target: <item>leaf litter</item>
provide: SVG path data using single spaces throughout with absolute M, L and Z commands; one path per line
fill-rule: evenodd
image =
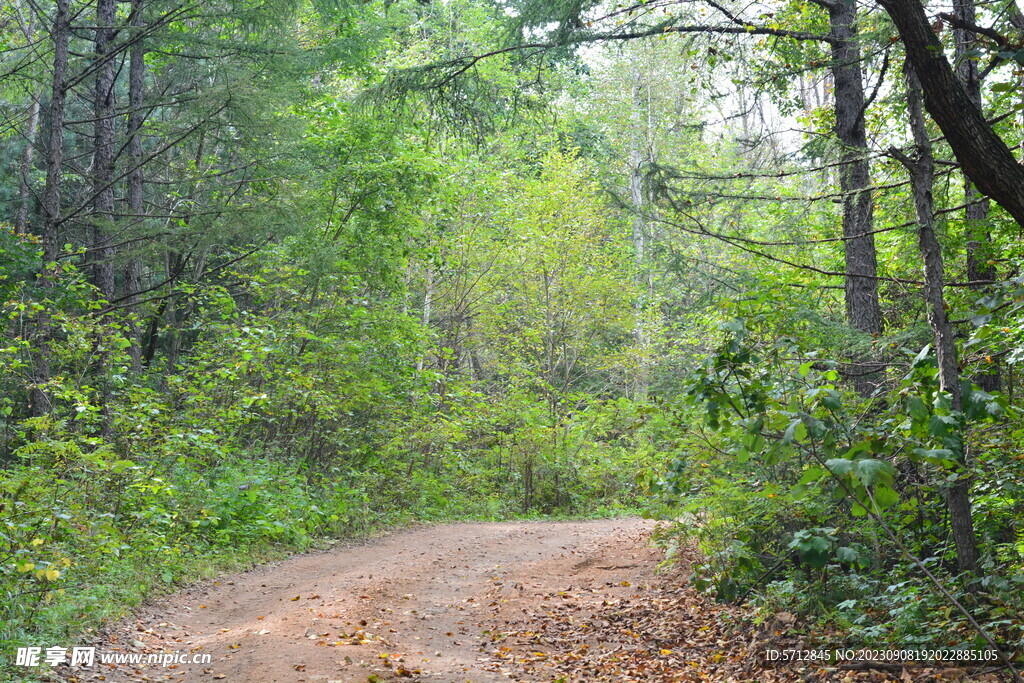
M 828 667 L 819 662 L 767 662 L 764 651 L 814 647 L 800 618 L 783 611 L 763 620 L 751 607 L 719 605 L 686 584 L 692 549 L 671 572 L 657 572 L 662 556 L 647 544 L 652 525 L 639 519 L 590 522 L 472 524 L 429 527 L 398 533 L 368 544 L 302 556 L 236 576 L 231 583 L 190 587 L 108 632 L 98 645 L 114 648 L 134 637 L 147 642 L 143 652 L 188 649 L 213 654 L 213 665 L 153 671 L 123 667 L 103 672 L 100 680 L 68 670 L 65 680 L 148 681 L 258 680 L 262 683 L 316 681 L 563 681 L 568 682 L 632 681 L 864 681 L 1003 680 L 993 671 L 900 666 Z

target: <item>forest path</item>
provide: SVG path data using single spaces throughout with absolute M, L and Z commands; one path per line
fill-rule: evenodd
M 755 628 L 751 609 L 715 604 L 692 590 L 680 575 L 654 572 L 663 555 L 648 546 L 654 523 L 638 519 L 590 521 L 489 523 L 428 526 L 397 532 L 364 544 L 314 552 L 192 587 L 162 599 L 106 633 L 96 644 L 99 654 L 210 654 L 209 664 L 98 665 L 62 672 L 65 681 L 168 681 L 248 683 L 330 683 L 411 680 L 449 683 L 505 681 L 626 682 L 739 681 L 999 681 L 992 673 L 973 678 L 960 669 L 829 667 L 821 661 L 777 663 L 763 661 L 767 649 L 805 648 L 798 618 L 782 611 Z M 688 571 L 685 556 L 679 571 Z
M 503 642 L 510 628 L 527 628 L 535 614 L 547 615 L 588 595 L 597 603 L 614 604 L 647 589 L 662 555 L 647 546 L 653 523 L 638 519 L 592 521 L 491 523 L 431 526 L 398 532 L 364 545 L 311 553 L 189 588 L 140 613 L 97 645 L 100 650 L 134 652 L 191 652 L 212 654 L 211 664 L 104 668 L 105 680 L 246 681 L 254 683 L 412 679 L 430 681 L 551 680 L 543 671 L 528 672 L 515 664 L 519 659 L 544 669 L 543 644 L 515 646 Z

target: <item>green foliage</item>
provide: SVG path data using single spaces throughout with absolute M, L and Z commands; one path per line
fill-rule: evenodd
M 1004 398 L 964 385 L 963 411 L 952 410 L 949 395 L 938 388 L 936 364 L 928 346 L 905 361 L 903 375 L 884 404 L 868 402 L 839 388 L 837 364 L 827 360 L 829 349 L 808 349 L 796 338 L 778 334 L 784 307 L 767 313 L 755 301 L 741 306 L 749 315 L 723 324 L 723 341 L 704 367 L 692 374 L 687 393 L 688 405 L 676 414 L 680 424 L 705 423 L 691 432 L 686 457 L 676 460 L 665 478 L 655 486 L 663 510 L 681 509 L 684 521 L 662 531 L 661 542 L 671 548 L 695 537 L 706 559 L 694 572 L 695 583 L 727 601 L 754 595 L 775 609 L 795 609 L 837 621 L 859 642 L 965 643 L 973 638 L 968 626 L 936 594 L 920 590 L 920 579 L 888 537 L 893 532 L 911 553 L 929 559 L 932 572 L 948 577 L 955 563 L 945 519 L 945 488 L 966 477 L 977 478 L 977 504 L 1000 517 L 991 527 L 978 516 L 984 536 L 1002 535 L 1003 543 L 988 544 L 984 575 L 960 583 L 961 599 L 971 603 L 990 629 L 1009 644 L 1020 639 L 1019 622 L 1002 618 L 1009 605 L 1019 605 L 1019 596 L 1010 592 L 1024 556 L 1006 546 L 1022 502 L 1013 485 L 1005 488 L 988 483 L 1021 465 L 1007 460 L 998 440 L 1016 438 L 1003 421 L 1009 407 Z M 939 620 L 956 635 L 939 640 Z M 965 452 L 976 456 L 965 463 Z
M 575 375 L 537 373 L 551 319 L 533 308 L 534 289 L 520 294 L 507 278 L 524 276 L 521 287 L 537 287 L 549 263 L 561 263 L 560 285 L 547 310 L 583 326 L 595 316 L 576 311 L 622 297 L 616 286 L 592 279 L 604 249 L 617 249 L 607 233 L 595 233 L 596 255 L 579 250 L 588 243 L 562 241 L 543 251 L 526 239 L 510 239 L 519 246 L 494 286 L 495 297 L 520 296 L 515 317 L 529 346 L 508 345 L 511 354 L 495 370 L 509 379 L 509 390 L 498 394 L 456 369 L 415 371 L 432 339 L 420 323 L 402 311 L 404 294 L 390 266 L 398 257 L 342 248 L 355 238 L 339 237 L 335 247 L 311 249 L 312 235 L 289 236 L 224 274 L 245 282 L 244 292 L 213 283 L 179 287 L 177 306 L 191 313 L 187 355 L 173 367 L 156 358 L 148 367 L 134 368 L 124 324 L 95 312 L 104 305 L 69 261 L 46 290 L 30 287 L 17 277 L 39 256 L 31 239 L 11 235 L 4 282 L 9 326 L 32 330 L 35 320 L 48 320 L 50 376 L 44 387 L 53 409 L 37 417 L 22 412 L 33 381 L 34 350 L 18 338 L 3 349 L 3 445 L 5 456 L 0 503 L 5 511 L 0 559 L 0 589 L 5 593 L 2 641 L 8 645 L 42 632 L 67 637 L 117 609 L 97 610 L 115 576 L 145 574 L 127 600 L 192 577 L 199 567 L 279 549 L 303 549 L 319 538 L 355 534 L 414 519 L 503 518 L 518 514 L 585 512 L 601 504 L 607 512 L 637 504 L 640 490 L 632 475 L 653 457 L 637 406 L 626 398 L 599 398 L 580 390 Z M 547 176 L 528 184 L 536 211 L 524 215 L 520 230 L 557 235 L 558 213 L 587 182 L 572 160 L 554 157 L 559 179 Z M 559 328 L 559 347 L 580 343 L 576 355 L 602 369 L 615 345 L 600 337 L 601 327 Z M 594 203 L 565 218 L 579 232 L 602 229 Z M 423 230 L 413 213 L 397 213 L 388 231 Z M 364 226 L 379 218 L 369 203 L 352 219 Z M 510 341 L 496 318 L 479 327 Z M 395 188 L 395 175 L 382 178 L 379 199 Z M 382 174 L 402 165 L 380 159 Z M 631 315 L 627 301 L 619 298 L 624 321 Z M 565 175 L 574 181 L 555 193 Z M 533 260 L 533 270 L 511 270 Z

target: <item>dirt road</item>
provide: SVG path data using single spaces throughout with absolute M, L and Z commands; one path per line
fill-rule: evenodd
M 550 614 L 556 603 L 586 594 L 604 602 L 629 598 L 651 580 L 660 555 L 646 546 L 652 523 L 636 519 L 605 521 L 469 524 L 427 527 L 400 532 L 368 544 L 307 554 L 183 591 L 140 613 L 135 621 L 108 635 L 98 648 L 111 652 L 210 654 L 209 664 L 98 666 L 105 681 L 155 680 L 249 682 L 253 683 L 380 680 L 467 681 L 550 680 L 550 675 L 511 670 L 517 656 L 543 660 L 544 652 L 529 653 L 503 644 L 503 628 L 528 625 L 537 613 Z M 95 668 L 77 673 L 82 681 L 95 679 Z
M 683 575 L 654 574 L 661 555 L 647 546 L 652 524 L 641 519 L 578 522 L 467 524 L 426 527 L 396 533 L 367 544 L 316 552 L 187 589 L 143 610 L 95 643 L 101 655 L 185 657 L 189 660 L 169 664 L 105 664 L 60 671 L 64 681 L 173 681 L 247 683 L 375 682 L 405 680 L 440 682 L 561 681 L 568 683 L 647 683 L 823 681 L 1001 680 L 995 673 L 913 666 L 833 666 L 817 661 L 780 663 L 766 658 L 765 651 L 803 650 L 806 631 L 797 617 L 784 611 L 766 619 L 749 608 L 719 605 L 687 587 Z M 192 656 L 210 656 L 207 663 L 191 663 Z

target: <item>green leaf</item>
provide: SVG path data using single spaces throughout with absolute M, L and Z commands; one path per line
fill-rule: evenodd
M 803 558 L 804 562 L 810 566 L 819 569 L 824 567 L 828 562 L 829 556 L 827 552 L 823 552 L 816 550 L 815 550 L 804 553 Z
M 836 559 L 840 562 L 848 564 L 855 564 L 859 559 L 859 553 L 851 547 L 840 547 L 836 549 L 835 554 Z
M 881 460 L 869 459 L 859 460 L 854 462 L 854 468 L 858 477 L 863 485 L 866 487 L 873 485 L 880 479 L 892 480 L 893 470 L 892 466 L 888 462 Z
M 939 438 L 949 436 L 951 432 L 951 428 L 955 425 L 955 419 L 950 416 L 933 415 L 929 420 L 928 425 L 928 431 L 929 435 Z
M 911 366 L 916 367 L 932 364 L 931 351 L 931 345 L 929 344 L 924 346 L 914 359 Z
M 825 466 L 836 476 L 841 477 L 850 473 L 853 469 L 853 462 L 842 458 L 837 458 L 826 461 Z
M 813 466 L 805 470 L 799 481 L 800 484 L 809 484 L 820 480 L 827 473 L 821 467 Z
M 744 321 L 740 319 L 733 319 L 721 325 L 721 330 L 732 333 L 736 335 L 742 335 L 746 332 L 745 328 Z
M 873 494 L 874 501 L 880 510 L 885 510 L 899 503 L 900 499 L 897 492 L 887 486 L 879 485 L 875 487 Z
M 991 320 L 992 316 L 991 314 L 979 314 L 971 317 L 970 320 L 971 324 L 976 327 L 980 327 L 986 324 Z
M 955 455 L 953 451 L 949 449 L 933 449 L 915 448 L 912 452 L 916 458 L 945 468 L 950 469 L 955 466 Z
M 829 391 L 827 395 L 823 398 L 821 402 L 823 406 L 830 410 L 837 411 L 842 408 L 842 400 L 839 394 L 834 391 Z
M 923 421 L 927 419 L 929 414 L 927 408 L 919 396 L 912 396 L 907 403 L 908 411 L 913 419 L 917 421 Z
M 786 444 L 790 444 L 796 441 L 801 441 L 807 438 L 807 428 L 799 418 L 798 418 L 791 421 L 783 434 L 782 443 Z

